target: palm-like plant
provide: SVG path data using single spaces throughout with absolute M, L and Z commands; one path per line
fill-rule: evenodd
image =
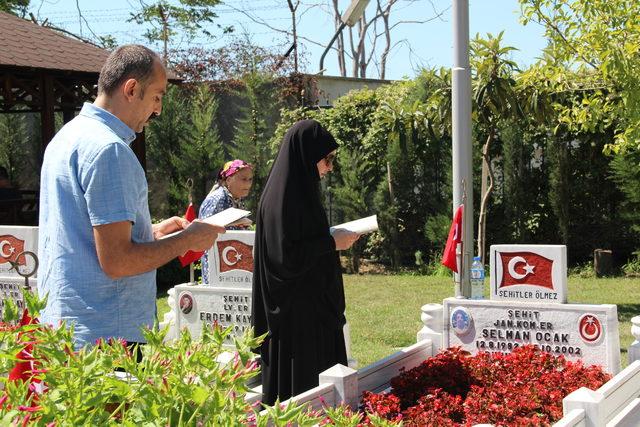
M 499 121 L 510 116 L 522 116 L 522 110 L 515 89 L 516 83 L 513 76 L 518 69 L 516 63 L 508 58 L 509 54 L 516 49 L 509 46 L 501 46 L 503 31 L 495 37 L 489 33 L 486 40 L 477 36 L 471 43 L 472 57 L 472 68 L 475 74 L 473 89 L 474 113 L 477 124 L 486 138 L 482 148 L 482 160 L 481 197 L 478 225 L 477 251 L 483 262 L 485 258 L 486 215 L 489 201 L 494 187 L 494 173 L 491 160 L 491 153 L 492 145 L 497 141 Z

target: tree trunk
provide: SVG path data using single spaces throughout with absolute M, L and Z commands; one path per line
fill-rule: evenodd
M 379 0 L 378 1 L 378 9 L 382 14 L 382 18 L 384 26 L 385 43 L 385 47 L 381 56 L 380 61 L 380 79 L 385 79 L 386 73 L 386 63 L 387 59 L 391 46 L 391 36 L 389 24 L 390 9 L 393 3 L 389 2 L 385 11 L 382 13 L 382 8 Z
M 169 25 L 168 20 L 168 16 L 163 9 L 162 5 L 158 5 L 158 11 L 162 21 L 162 28 L 163 50 L 163 60 L 165 67 L 168 65 L 168 29 Z
M 481 203 L 478 224 L 477 254 L 481 257 L 481 261 L 484 265 L 485 260 L 486 216 L 488 205 L 494 184 L 494 176 L 489 155 L 489 148 L 495 136 L 495 127 L 492 127 L 485 143 L 482 148 L 483 168 L 483 180 L 482 187 L 485 187 L 485 166 L 489 181 L 488 185 L 481 195 Z

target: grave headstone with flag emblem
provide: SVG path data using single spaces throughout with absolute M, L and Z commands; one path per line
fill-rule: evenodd
M 255 231 L 231 231 L 231 230 L 219 236 L 215 244 L 208 252 L 209 260 L 209 283 L 204 285 L 230 287 L 251 288 L 252 284 L 253 268 L 253 248 L 255 237 Z
M 38 250 L 38 227 L 20 226 L 0 226 L 0 319 L 2 319 L 3 313 L 4 301 L 11 299 L 21 311 L 24 307 L 22 292 L 25 285 L 25 279 L 19 274 L 25 270 L 31 270 L 35 267 L 33 257 L 24 255 L 25 250 L 36 254 Z M 37 283 L 37 271 L 29 280 L 29 285 L 31 290 L 35 290 Z M 17 267 L 21 271 L 16 270 Z
M 600 365 L 611 374 L 620 371 L 620 351 L 617 306 L 608 304 L 567 304 L 567 266 L 566 245 L 493 245 L 490 250 L 491 300 L 482 301 L 454 298 L 445 299 L 443 303 L 443 347 L 459 346 L 473 354 L 481 351 L 505 353 L 523 345 L 532 345 L 552 354 L 561 355 L 570 360 L 580 360 L 586 365 Z
M 241 335 L 251 324 L 251 301 L 253 266 L 253 248 L 255 232 L 240 230 L 229 230 L 219 236 L 214 245 L 208 252 L 209 266 L 209 283 L 203 283 L 199 286 L 194 286 L 183 284 L 176 286 L 173 291 L 172 308 L 175 317 L 175 324 L 178 330 L 186 328 L 193 337 L 199 337 L 203 326 L 217 323 L 224 327 L 232 327 L 234 335 Z M 232 337 L 230 336 L 227 344 L 232 344 Z
M 491 274 L 490 285 L 490 300 L 506 300 L 540 302 L 567 303 L 567 265 L 566 246 L 562 245 L 492 245 L 490 249 L 490 268 Z

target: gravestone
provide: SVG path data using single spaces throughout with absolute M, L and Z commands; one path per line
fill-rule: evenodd
M 240 335 L 251 326 L 251 299 L 252 295 L 254 231 L 229 230 L 225 233 L 220 235 L 212 248 L 208 251 L 209 259 L 209 276 L 210 282 L 199 285 L 185 284 L 178 285 L 169 291 L 169 304 L 172 311 L 165 316 L 163 325 L 174 323 L 175 328 L 167 334 L 168 339 L 176 338 L 179 331 L 186 327 L 194 338 L 200 337 L 203 325 L 209 326 L 216 322 L 224 327 L 232 326 L 234 335 Z M 351 358 L 350 330 L 347 322 L 343 329 L 349 365 L 355 367 L 357 362 Z M 229 337 L 227 344 L 233 344 L 232 337 Z
M 16 262 L 20 265 L 24 265 L 33 261 L 30 257 L 19 256 L 24 252 L 29 251 L 37 254 L 38 248 L 38 227 L 20 226 L 0 226 L 0 277 L 10 277 L 19 278 L 21 277 L 16 270 L 12 268 L 11 262 Z M 32 278 L 37 278 L 37 273 Z
M 201 335 L 203 326 L 211 327 L 215 322 L 224 328 L 229 326 L 233 327 L 233 335 L 239 336 L 243 334 L 245 330 L 251 327 L 251 288 L 231 287 L 192 286 L 187 284 L 175 286 L 175 302 L 177 306 L 176 327 L 179 331 L 186 327 L 193 338 L 197 338 Z M 229 335 L 227 344 L 233 344 L 233 339 Z
M 20 226 L 0 226 L 0 320 L 3 318 L 5 301 L 10 299 L 15 303 L 19 310 L 24 310 L 24 302 L 22 293 L 25 286 L 25 279 L 18 273 L 28 271 L 32 271 L 36 265 L 34 257 L 22 254 L 26 251 L 37 254 L 38 242 L 38 227 Z M 37 270 L 34 275 L 29 278 L 29 287 L 31 291 L 35 291 L 37 284 Z M 15 263 L 20 271 L 17 271 L 11 263 Z
M 450 298 L 444 300 L 443 318 L 445 326 L 443 338 L 445 348 L 459 346 L 473 354 L 482 351 L 507 353 L 518 347 L 529 344 L 533 345 L 556 356 L 563 355 L 568 360 L 576 361 L 580 360 L 586 365 L 600 365 L 608 372 L 616 374 L 620 369 L 620 350 L 617 311 L 616 305 L 604 304 L 600 305 L 536 303 L 509 301 L 487 301 Z
M 561 245 L 492 245 L 490 253 L 490 267 L 491 299 L 487 301 L 450 298 L 443 300 L 443 348 L 458 346 L 474 354 L 480 351 L 508 353 L 520 346 L 533 345 L 554 355 L 563 355 L 566 359 L 574 361 L 580 360 L 586 365 L 600 365 L 607 371 L 614 374 L 620 371 L 620 350 L 617 311 L 616 305 L 567 304 L 567 282 L 566 247 Z
M 255 235 L 255 231 L 234 231 L 230 230 L 219 236 L 214 245 L 207 253 L 209 261 L 209 270 L 208 275 L 210 283 L 203 283 L 204 286 L 217 286 L 228 287 L 247 288 L 251 289 L 252 285 L 253 267 L 253 250 Z
M 490 249 L 490 299 L 506 301 L 536 301 L 548 303 L 567 303 L 567 267 L 566 246 L 562 245 L 492 245 Z
M 20 312 L 25 308 L 23 295 L 24 285 L 24 278 L 0 277 L 0 322 L 4 317 L 4 305 L 7 300 L 12 300 Z M 29 279 L 30 290 L 34 291 L 36 287 L 36 280 Z
M 226 328 L 230 325 L 233 329 L 233 335 L 238 336 L 251 326 L 251 304 L 253 265 L 253 246 L 255 231 L 229 230 L 219 236 L 214 245 L 208 252 L 210 282 L 199 285 L 185 284 L 178 285 L 171 291 L 172 295 L 170 299 L 172 311 L 168 318 L 175 323 L 176 332 L 186 328 L 194 338 L 200 337 L 203 326 L 208 327 L 216 323 Z M 227 344 L 233 344 L 232 336 L 229 335 Z

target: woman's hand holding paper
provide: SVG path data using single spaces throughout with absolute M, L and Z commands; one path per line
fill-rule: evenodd
M 336 250 L 347 250 L 357 241 L 360 236 L 360 234 L 352 232 L 347 230 L 341 229 L 334 229 L 332 235 L 336 244 Z

